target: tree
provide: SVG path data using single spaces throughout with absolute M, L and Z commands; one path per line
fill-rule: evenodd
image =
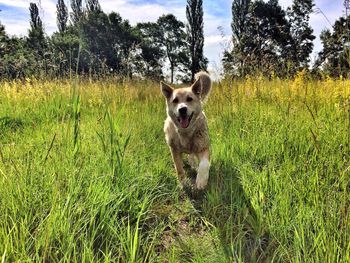
M 321 33 L 320 37 L 323 48 L 321 52 L 319 52 L 317 60 L 314 67 L 317 68 L 321 67 L 325 73 L 333 77 L 345 76 L 349 76 L 350 70 L 350 31 L 349 27 L 350 23 L 350 16 L 345 17 L 340 17 L 335 23 L 333 27 L 333 33 L 329 30 L 325 30 Z
M 50 39 L 49 46 L 53 55 L 51 62 L 55 65 L 55 69 L 54 76 L 59 77 L 68 76 L 76 72 L 80 73 L 84 59 L 84 55 L 86 54 L 81 51 L 79 56 L 79 52 L 80 40 L 75 28 L 72 26 L 68 26 L 64 33 L 64 34 L 56 32 L 52 35 Z M 78 57 L 80 62 L 78 64 Z
M 57 25 L 60 33 L 66 32 L 65 31 L 67 27 L 68 15 L 68 9 L 66 5 L 65 4 L 64 0 L 58 0 L 57 6 Z
M 159 29 L 159 40 L 162 47 L 165 51 L 166 56 L 170 64 L 171 78 L 171 83 L 175 82 L 174 81 L 174 75 L 175 71 L 180 64 L 184 65 L 188 64 L 189 59 L 188 56 L 186 41 L 186 34 L 184 30 L 185 25 L 181 21 L 177 20 L 175 16 L 171 14 L 160 16 L 157 22 Z
M 0 22 L 0 76 L 1 76 L 5 75 L 5 69 L 6 65 L 4 63 L 4 57 L 7 52 L 7 47 L 8 37 L 6 34 L 4 25 Z
M 148 22 L 146 23 L 138 23 L 135 29 L 137 36 L 139 40 L 138 44 L 139 48 L 139 56 L 138 63 L 134 66 L 136 66 L 138 72 L 145 77 L 158 80 L 162 78 L 162 71 L 164 54 L 164 50 L 163 50 L 159 40 L 159 28 L 157 23 Z
M 134 53 L 136 46 L 140 41 L 137 37 L 136 32 L 130 24 L 128 20 L 123 20 L 121 16 L 117 13 L 113 12 L 108 15 L 111 29 L 110 33 L 113 38 L 114 47 L 117 49 L 119 60 L 120 58 L 120 64 L 118 68 L 119 73 L 131 78 L 134 70 Z
M 233 48 L 232 52 L 225 52 L 223 62 L 226 70 L 235 71 L 235 75 L 245 76 L 245 62 L 248 55 L 247 50 L 248 43 L 250 38 L 250 31 L 248 26 L 250 17 L 251 17 L 249 12 L 250 0 L 234 0 L 232 4 L 232 21 L 231 25 L 232 31 L 232 38 Z
M 187 31 L 189 45 L 191 57 L 190 64 L 191 76 L 191 80 L 193 83 L 195 74 L 202 69 L 206 69 L 208 62 L 203 53 L 204 42 L 203 23 L 203 11 L 202 0 L 187 0 L 186 12 L 187 20 L 188 20 Z
M 259 70 L 264 74 L 269 75 L 274 72 L 281 76 L 285 75 L 287 62 L 290 60 L 289 55 L 289 49 L 291 44 L 290 25 L 286 18 L 286 13 L 278 3 L 278 0 L 269 0 L 266 4 L 263 0 L 258 0 L 252 4 L 252 15 L 251 34 L 253 41 L 253 48 L 250 53 L 253 54 L 252 59 L 254 59 Z
M 92 12 L 101 11 L 101 7 L 98 0 L 86 0 L 86 7 L 88 12 Z
M 247 5 L 243 5 L 243 2 L 237 2 L 238 4 L 233 10 L 238 18 L 239 22 L 233 19 L 233 40 L 234 46 L 232 52 L 225 52 L 224 64 L 228 74 L 244 76 L 248 74 L 252 74 L 257 71 L 268 76 L 273 72 L 280 76 L 285 76 L 287 71 L 286 66 L 289 60 L 289 51 L 291 44 L 290 25 L 286 17 L 286 13 L 278 3 L 278 0 L 270 0 L 266 2 L 262 0 L 257 0 L 249 4 L 248 13 L 244 13 L 244 11 L 238 8 L 242 7 L 246 9 Z M 239 25 L 244 22 L 244 27 Z
M 316 38 L 313 34 L 313 30 L 309 23 L 311 13 L 312 13 L 314 5 L 314 0 L 294 0 L 292 6 L 288 8 L 287 12 L 289 17 L 289 21 L 291 25 L 291 29 L 292 43 L 291 53 L 292 61 L 296 70 L 303 68 L 308 68 L 309 58 L 311 53 L 313 49 L 313 40 Z
M 121 16 L 117 13 L 113 12 L 107 15 L 101 10 L 99 11 L 89 12 L 85 18 L 81 21 L 81 26 L 83 49 L 89 54 L 88 59 L 90 61 L 88 68 L 96 73 L 107 72 L 111 72 L 132 77 L 131 55 L 130 55 L 136 44 L 141 41 L 137 37 L 133 29 L 127 20 L 123 20 Z
M 333 26 L 333 33 L 329 30 L 322 31 L 320 37 L 323 48 L 321 52 L 319 52 L 318 57 L 314 65 L 314 69 L 322 69 L 324 73 L 333 77 L 345 76 L 349 77 L 350 73 L 350 16 L 349 12 L 350 6 L 350 0 L 344 0 L 345 16 L 340 18 L 336 20 Z
M 344 0 L 344 3 L 343 4 L 345 9 L 345 13 L 346 17 L 349 15 L 350 15 L 349 13 L 350 9 L 350 0 Z
M 6 44 L 8 40 L 8 36 L 6 34 L 4 25 L 3 25 L 0 20 L 0 58 L 2 58 L 6 51 L 5 50 Z
M 107 14 L 103 12 L 99 12 L 89 12 L 86 18 L 83 20 L 81 25 L 82 33 L 83 48 L 89 53 L 89 69 L 95 73 L 99 73 L 102 71 L 116 70 L 120 63 L 118 55 L 117 45 L 115 45 L 113 38 L 114 37 L 111 33 L 111 28 L 109 19 Z
M 72 10 L 71 15 L 71 19 L 74 25 L 76 25 L 80 22 L 82 17 L 83 17 L 83 13 L 82 0 L 71 0 L 71 8 Z
M 0 78 L 9 78 L 7 79 L 23 78 L 34 73 L 35 68 L 37 59 L 29 49 L 28 49 L 26 41 L 24 38 L 10 37 L 6 34 L 5 27 L 0 23 Z
M 28 44 L 31 49 L 41 58 L 42 58 L 44 54 L 44 50 L 46 46 L 46 43 L 42 21 L 39 15 L 39 10 L 36 4 L 34 3 L 30 3 L 30 26 L 28 38 Z

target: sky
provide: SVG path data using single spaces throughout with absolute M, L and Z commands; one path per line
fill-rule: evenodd
M 209 69 L 214 75 L 221 71 L 221 61 L 223 50 L 230 46 L 231 25 L 231 8 L 232 0 L 203 0 L 204 16 L 204 26 L 205 42 L 204 51 L 205 55 L 209 60 Z M 185 10 L 186 4 L 186 0 L 170 0 L 166 1 L 160 0 L 100 0 L 101 8 L 107 13 L 114 11 L 120 13 L 123 18 L 129 20 L 133 26 L 138 22 L 156 21 L 158 17 L 164 14 L 172 13 L 179 19 L 185 22 L 186 18 Z M 57 31 L 56 20 L 56 6 L 57 0 L 0 0 L 0 22 L 5 25 L 6 32 L 11 35 L 27 35 L 29 26 L 29 3 L 34 2 L 38 3 L 40 7 L 40 14 L 44 24 L 46 33 L 49 35 Z M 318 36 L 323 29 L 331 29 L 333 24 L 337 18 L 344 14 L 343 9 L 343 0 L 315 0 L 315 12 L 312 14 L 310 22 L 317 37 L 314 43 L 315 45 L 311 60 L 313 61 L 322 47 Z M 292 2 L 292 0 L 279 0 L 282 7 L 287 8 Z M 66 4 L 70 5 L 69 0 L 65 0 Z

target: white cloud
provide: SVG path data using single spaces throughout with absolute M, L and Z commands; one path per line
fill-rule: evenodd
M 25 0 L 0 0 L 0 4 L 3 4 L 9 6 L 23 8 L 28 8 L 29 6 L 29 1 Z
M 6 25 L 6 31 L 10 33 L 10 35 L 24 36 L 25 35 L 28 33 L 29 23 L 28 21 L 20 21 L 12 19 L 2 19 L 1 22 Z

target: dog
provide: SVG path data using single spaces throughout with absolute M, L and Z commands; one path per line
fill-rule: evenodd
M 166 105 L 167 117 L 164 125 L 164 129 L 166 141 L 170 149 L 173 160 L 180 182 L 183 183 L 185 176 L 185 172 L 183 166 L 182 154 L 189 154 L 189 163 L 193 168 L 197 169 L 196 188 L 200 190 L 204 189 L 208 183 L 210 164 L 210 143 L 207 119 L 202 108 L 208 97 L 211 90 L 212 82 L 210 76 L 205 72 L 200 72 L 195 75 L 196 80 L 192 86 L 184 88 L 175 89 L 161 81 L 161 90 L 166 100 Z

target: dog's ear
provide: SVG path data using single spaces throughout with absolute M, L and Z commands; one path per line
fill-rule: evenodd
M 197 79 L 194 84 L 193 84 L 191 88 L 192 88 L 192 92 L 199 97 L 201 96 L 202 88 L 201 82 L 200 79 Z
M 174 89 L 165 83 L 163 82 L 160 83 L 161 90 L 165 98 L 168 99 L 171 97 L 174 90 Z
M 205 103 L 208 97 L 212 87 L 212 82 L 210 77 L 209 74 L 203 71 L 196 73 L 195 77 L 200 83 L 201 91 L 200 98 L 203 104 L 204 103 Z

